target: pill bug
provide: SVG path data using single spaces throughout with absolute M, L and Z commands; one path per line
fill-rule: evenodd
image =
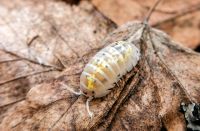
M 133 44 L 131 44 L 125 41 L 119 41 L 111 44 L 99 51 L 88 63 L 85 67 L 80 77 L 80 88 L 83 93 L 87 96 L 90 97 L 98 98 L 107 95 L 114 86 L 114 83 L 118 83 L 116 82 L 124 75 L 132 69 L 137 63 L 139 59 L 140 55 L 139 49 Z
M 161 0 L 157 0 L 150 10 L 148 14 L 145 18 L 143 22 L 143 26 L 137 31 L 128 39 L 125 41 L 117 41 L 113 43 L 112 43 L 99 51 L 86 65 L 80 77 L 80 91 L 78 92 L 75 91 L 67 85 L 63 84 L 61 85 L 65 86 L 68 90 L 77 95 L 84 95 L 88 98 L 86 102 L 86 106 L 88 113 L 91 118 L 93 117 L 93 113 L 90 111 L 89 106 L 89 102 L 94 98 L 98 98 L 103 97 L 110 93 L 111 89 L 113 88 L 120 78 L 128 72 L 132 70 L 132 69 L 138 62 L 140 58 L 140 50 L 134 45 L 134 41 L 140 40 L 144 30 L 149 28 L 148 21 L 152 13 L 155 9 L 155 8 Z
M 63 85 L 69 90 L 75 94 L 80 95 L 82 94 L 88 97 L 86 104 L 87 110 L 91 118 L 94 114 L 90 111 L 89 106 L 89 102 L 94 98 L 98 98 L 103 97 L 110 93 L 111 89 L 113 88 L 120 78 L 128 72 L 131 71 L 134 66 L 138 63 L 140 56 L 140 52 L 138 48 L 132 43 L 128 41 L 117 41 L 107 46 L 99 51 L 86 65 L 80 77 L 80 92 L 76 92 L 74 91 L 66 85 Z

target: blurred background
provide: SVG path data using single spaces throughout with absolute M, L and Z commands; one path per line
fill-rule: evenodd
M 163 30 L 171 36 L 174 40 L 183 44 L 188 47 L 200 52 L 200 0 L 162 0 L 151 17 L 150 22 L 151 25 L 162 30 Z M 136 20 L 143 20 L 151 6 L 153 5 L 156 0 L 102 0 L 90 0 L 96 7 L 101 12 L 106 16 L 119 25 L 125 24 L 126 22 Z

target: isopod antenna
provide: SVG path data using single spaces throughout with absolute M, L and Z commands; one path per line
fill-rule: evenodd
M 93 118 L 94 114 L 95 113 L 91 112 L 89 106 L 90 108 L 89 104 L 90 102 L 93 98 L 94 97 L 89 97 L 86 102 L 86 108 L 89 115 L 91 119 Z
M 65 89 L 74 94 L 79 96 L 80 95 L 85 95 L 81 90 L 77 91 L 76 91 L 67 85 L 63 83 L 60 83 L 64 88 Z M 93 118 L 94 114 L 94 113 L 90 111 L 89 105 L 90 101 L 94 98 L 92 97 L 88 97 L 86 103 L 86 108 L 89 115 L 91 119 Z
M 83 94 L 80 89 L 78 92 L 74 90 L 70 87 L 67 85 L 63 83 L 60 83 L 63 87 L 72 93 L 76 95 L 82 95 Z

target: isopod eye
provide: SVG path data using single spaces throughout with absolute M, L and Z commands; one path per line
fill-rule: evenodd
M 93 94 L 96 92 L 92 91 L 92 95 Z

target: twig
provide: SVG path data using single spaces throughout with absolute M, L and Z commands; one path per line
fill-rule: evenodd
M 152 6 L 144 20 L 144 23 L 148 23 L 149 20 L 151 16 L 155 9 L 162 0 L 157 0 L 153 6 Z

